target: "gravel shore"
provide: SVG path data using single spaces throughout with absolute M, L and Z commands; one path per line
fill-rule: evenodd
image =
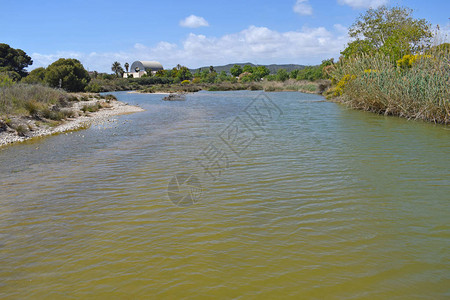
M 88 115 L 82 115 L 75 118 L 66 119 L 63 123 L 57 126 L 53 127 L 48 126 L 36 128 L 27 132 L 25 135 L 20 135 L 14 131 L 6 131 L 0 132 L 0 147 L 11 143 L 20 142 L 37 137 L 39 137 L 61 133 L 87 127 L 93 124 L 99 124 L 107 121 L 109 117 L 117 115 L 127 114 L 144 111 L 141 107 L 131 105 L 118 101 L 111 101 L 108 108 L 103 108 L 96 112 L 89 113 Z M 76 103 L 72 108 L 80 110 L 82 106 L 96 103 L 96 101 L 83 101 L 85 102 Z

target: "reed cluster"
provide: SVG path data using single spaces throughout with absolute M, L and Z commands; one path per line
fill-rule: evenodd
M 450 124 L 450 52 L 448 48 L 430 52 L 426 54 L 413 57 L 405 57 L 398 61 L 391 61 L 389 57 L 381 54 L 377 55 L 362 55 L 343 60 L 334 66 L 332 73 L 334 86 L 328 92 L 328 96 L 338 96 L 340 101 L 354 108 L 386 115 L 393 115 L 413 119 L 425 120 L 437 123 Z
M 57 104 L 61 106 L 69 101 L 73 101 L 75 98 L 65 91 L 52 88 L 46 86 L 18 83 L 14 84 L 6 84 L 0 85 L 0 115 L 16 114 L 21 115 L 35 115 L 41 112 L 47 113 L 49 108 L 50 107 Z

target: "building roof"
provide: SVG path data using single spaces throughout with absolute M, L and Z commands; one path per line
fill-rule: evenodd
M 130 70 L 132 71 L 130 72 L 136 72 L 149 70 L 149 69 L 153 71 L 163 70 L 163 68 L 162 64 L 156 61 L 135 61 L 131 66 Z

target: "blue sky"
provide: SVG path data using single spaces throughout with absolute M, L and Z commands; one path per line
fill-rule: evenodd
M 7 43 L 12 47 L 22 49 L 33 58 L 34 62 L 30 69 L 47 65 L 61 57 L 79 59 L 87 69 L 109 72 L 112 62 L 131 63 L 135 60 L 158 60 L 167 68 L 180 64 L 194 68 L 207 65 L 215 65 L 238 62 L 251 62 L 259 64 L 281 63 L 318 64 L 324 59 L 332 57 L 338 58 L 340 52 L 348 41 L 347 30 L 359 15 L 371 7 L 376 7 L 383 4 L 407 6 L 414 9 L 414 17 L 427 19 L 434 25 L 440 25 L 443 35 L 450 33 L 450 0 L 411 1 L 369 0 L 294 0 L 264 1 L 260 0 L 196 1 L 146 1 L 142 0 L 124 1 L 77 0 L 59 1 L 0 0 L 0 43 Z

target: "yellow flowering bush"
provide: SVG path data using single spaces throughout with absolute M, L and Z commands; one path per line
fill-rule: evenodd
M 422 55 L 418 54 L 414 55 L 408 54 L 406 55 L 404 55 L 401 59 L 397 60 L 397 67 L 402 68 L 411 68 L 418 60 L 426 58 L 430 58 L 433 56 L 429 55 Z
M 336 96 L 341 96 L 346 85 L 352 80 L 356 79 L 356 76 L 354 75 L 353 75 L 348 74 L 344 75 L 340 81 L 339 81 L 334 89 L 334 91 L 333 95 Z

